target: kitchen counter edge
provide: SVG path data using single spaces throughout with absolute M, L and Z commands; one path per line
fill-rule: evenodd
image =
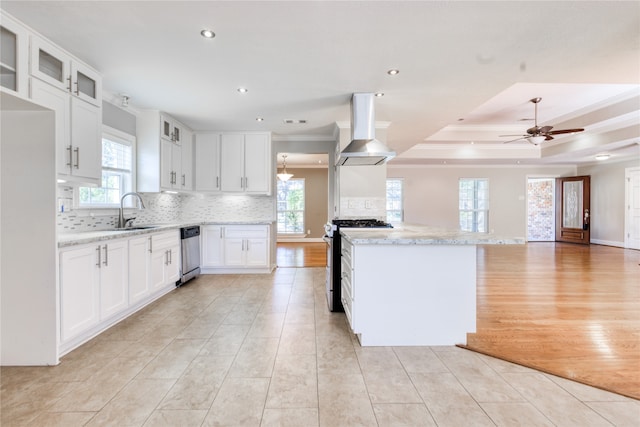
M 527 242 L 521 237 L 509 237 L 494 235 L 490 233 L 479 233 L 463 232 L 456 230 L 450 230 L 434 227 L 409 224 L 403 224 L 390 228 L 344 229 L 340 230 L 345 240 L 355 245 L 467 245 L 490 244 L 523 244 Z
M 138 224 L 138 226 L 153 226 L 154 228 L 127 230 L 107 230 L 85 231 L 70 233 L 62 233 L 58 235 L 58 249 L 74 246 L 122 238 L 127 238 L 135 236 L 179 229 L 184 227 L 195 226 L 218 225 L 270 225 L 276 221 L 261 220 L 259 221 L 215 221 L 193 222 L 162 224 Z

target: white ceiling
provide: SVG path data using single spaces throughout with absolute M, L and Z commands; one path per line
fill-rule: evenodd
M 132 107 L 165 110 L 195 130 L 271 130 L 275 139 L 332 140 L 336 122 L 349 120 L 349 99 L 353 92 L 384 92 L 384 96 L 376 99 L 376 120 L 390 122 L 387 143 L 400 154 L 394 163 L 571 163 L 591 161 L 596 152 L 610 152 L 614 158 L 638 154 L 640 135 L 640 2 L 603 1 L 574 2 L 342 1 L 192 1 L 66 1 L 1 1 L 0 7 L 98 69 L 103 75 L 103 87 L 112 94 L 128 94 Z M 540 96 L 539 123 L 557 128 L 584 127 L 584 133 L 559 137 L 539 148 L 522 141 L 505 145 L 503 134 L 520 134 L 533 125 L 533 106 L 528 99 Z M 204 27 L 216 32 L 215 39 L 204 39 L 199 34 Z M 305 119 L 307 124 L 284 124 L 284 119 Z M 392 67 L 401 70 L 395 77 L 386 73 Z M 245 94 L 238 93 L 239 86 L 249 88 Z

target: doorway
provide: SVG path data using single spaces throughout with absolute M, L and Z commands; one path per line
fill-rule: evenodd
M 555 178 L 539 178 L 528 178 L 527 183 L 527 241 L 555 241 Z

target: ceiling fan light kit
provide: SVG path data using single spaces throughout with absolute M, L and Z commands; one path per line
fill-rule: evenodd
M 554 140 L 553 135 L 564 134 L 571 134 L 584 131 L 583 128 L 556 130 L 552 130 L 554 126 L 538 126 L 537 118 L 538 104 L 542 99 L 541 97 L 534 97 L 528 101 L 534 104 L 534 126 L 526 130 L 527 135 L 501 135 L 501 137 L 510 136 L 518 136 L 518 138 L 508 141 L 503 142 L 505 143 L 509 143 L 525 139 L 530 143 L 537 146 L 546 140 Z

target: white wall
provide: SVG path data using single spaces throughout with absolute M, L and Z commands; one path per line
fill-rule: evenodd
M 591 215 L 590 220 L 591 242 L 596 243 L 624 247 L 625 205 L 625 168 L 636 167 L 640 166 L 640 158 L 622 162 L 604 162 L 585 166 L 578 168 L 578 175 L 591 175 Z
M 460 178 L 488 178 L 490 196 L 489 229 L 497 234 L 515 237 L 526 237 L 527 220 L 526 215 L 526 190 L 527 178 L 533 176 L 556 177 L 577 175 L 575 166 L 534 167 L 524 166 L 463 166 L 445 165 L 403 166 L 389 164 L 387 168 L 387 178 L 404 178 L 404 222 L 429 225 L 453 229 L 459 229 L 458 212 L 458 182 Z
M 1 162 L 0 174 L 1 192 L 0 251 L 1 339 L 1 350 L 0 361 L 2 365 L 52 365 L 58 363 L 57 340 L 57 258 L 55 216 L 55 180 L 54 113 L 21 99 L 2 93 L 1 134 L 0 140 Z

